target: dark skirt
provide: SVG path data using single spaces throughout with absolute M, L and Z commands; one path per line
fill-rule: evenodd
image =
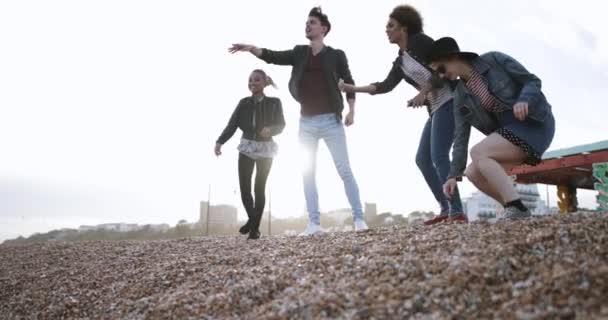
M 541 156 L 549 147 L 553 139 L 555 131 L 555 120 L 551 111 L 547 116 L 544 122 L 539 122 L 534 120 L 528 119 L 521 121 L 515 118 L 513 111 L 505 111 L 500 114 L 499 119 L 501 126 L 496 132 L 509 141 L 523 150 L 527 156 L 523 163 L 531 165 L 537 165 L 542 161 Z

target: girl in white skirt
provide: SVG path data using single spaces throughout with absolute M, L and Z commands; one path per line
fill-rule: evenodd
M 269 85 L 276 87 L 270 77 L 263 70 L 255 69 L 249 77 L 249 88 L 252 95 L 240 100 L 226 127 L 216 142 L 214 151 L 217 156 L 221 155 L 221 146 L 233 136 L 237 128 L 241 129 L 243 133 L 238 149 L 239 153 L 238 170 L 241 195 L 243 204 L 248 216 L 248 222 L 238 230 L 242 234 L 249 234 L 248 239 L 256 239 L 260 238 L 259 226 L 265 203 L 265 188 L 268 176 L 272 165 L 272 161 L 278 148 L 272 137 L 281 133 L 285 126 L 282 105 L 279 98 L 265 96 L 264 88 Z M 256 168 L 256 174 L 254 188 L 255 202 L 251 192 L 251 183 L 254 167 Z

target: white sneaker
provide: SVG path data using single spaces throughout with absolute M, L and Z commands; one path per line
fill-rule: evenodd
M 306 229 L 299 235 L 302 236 L 310 236 L 323 233 L 324 232 L 320 225 L 311 223 L 309 223 Z
M 354 221 L 355 231 L 364 231 L 369 229 L 369 228 L 366 223 L 363 219 L 357 219 Z

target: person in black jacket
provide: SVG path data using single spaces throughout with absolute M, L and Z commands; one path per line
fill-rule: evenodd
M 248 216 L 248 222 L 239 229 L 240 234 L 249 234 L 248 239 L 256 239 L 260 238 L 259 226 L 265 205 L 265 187 L 272 164 L 273 158 L 278 148 L 272 137 L 281 133 L 285 126 L 281 101 L 277 98 L 264 96 L 264 88 L 269 85 L 275 86 L 271 78 L 262 70 L 256 69 L 251 74 L 249 78 L 249 88 L 253 95 L 240 100 L 226 127 L 217 140 L 214 151 L 217 156 L 222 155 L 221 148 L 234 134 L 237 128 L 241 129 L 243 133 L 238 149 L 239 153 L 238 167 L 239 181 L 242 201 Z M 256 168 L 256 173 L 254 189 L 255 201 L 251 194 L 251 183 L 254 167 Z
M 399 46 L 399 54 L 393 63 L 390 71 L 385 80 L 364 86 L 356 86 L 346 83 L 340 83 L 339 87 L 346 92 L 363 92 L 371 94 L 381 94 L 391 92 L 403 79 L 419 92 L 414 98 L 408 101 L 408 105 L 417 108 L 425 105 L 430 115 L 424 127 L 416 156 L 416 163 L 423 175 L 426 182 L 440 206 L 440 214 L 431 220 L 425 221 L 426 226 L 446 221 L 451 222 L 466 222 L 467 218 L 463 211 L 460 197 L 457 188 L 451 198 L 447 198 L 442 191 L 442 185 L 446 182 L 450 169 L 449 151 L 453 143 L 454 131 L 453 98 L 452 90 L 448 82 L 442 80 L 428 65 L 429 52 L 434 40 L 423 33 L 423 23 L 419 12 L 413 7 L 409 5 L 401 5 L 394 8 L 390 15 L 386 28 L 386 32 L 389 42 Z

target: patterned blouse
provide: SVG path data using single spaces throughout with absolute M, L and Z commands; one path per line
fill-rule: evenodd
M 402 52 L 401 68 L 403 72 L 420 86 L 422 86 L 428 83 L 432 76 L 431 72 L 406 52 Z M 440 108 L 440 107 L 453 98 L 453 94 L 451 89 L 446 83 L 443 87 L 434 89 L 429 92 L 426 97 L 430 103 L 431 113 L 433 113 Z
M 490 93 L 488 87 L 483 78 L 478 72 L 472 71 L 471 77 L 466 83 L 466 85 L 473 95 L 477 96 L 479 98 L 481 106 L 487 110 L 491 112 L 496 112 L 496 113 L 505 111 L 507 108 L 503 103 Z

